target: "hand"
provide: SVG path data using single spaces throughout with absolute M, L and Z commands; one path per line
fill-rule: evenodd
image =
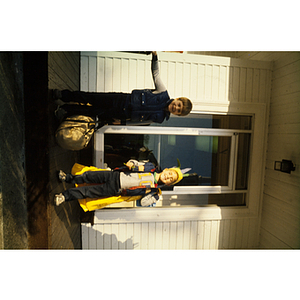
M 113 123 L 112 121 L 113 125 L 120 125 L 121 124 L 121 120 L 117 119 L 114 118 L 114 119 Z
M 126 164 L 126 165 L 130 170 L 134 165 L 134 163 L 130 161 L 129 160 Z
M 138 170 L 141 172 L 144 172 L 145 167 L 142 165 L 140 166 L 138 166 Z

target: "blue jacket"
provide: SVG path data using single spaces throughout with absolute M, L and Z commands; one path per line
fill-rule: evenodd
M 145 125 L 150 124 L 153 122 L 158 123 L 162 123 L 165 119 L 168 120 L 170 116 L 170 112 L 166 109 L 170 102 L 172 101 L 169 96 L 167 90 L 159 93 L 154 93 L 149 89 L 144 89 L 142 90 L 133 90 L 131 94 L 130 104 L 129 107 L 129 111 L 128 111 L 131 121 L 126 123 L 133 125 L 133 123 L 141 124 L 141 123 Z

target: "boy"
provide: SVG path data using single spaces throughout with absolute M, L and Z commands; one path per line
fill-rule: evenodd
M 182 97 L 174 99 L 170 99 L 166 88 L 162 82 L 159 72 L 158 60 L 156 51 L 152 51 L 152 57 L 151 70 L 155 88 L 154 90 L 147 89 L 139 90 L 134 90 L 130 93 L 98 93 L 63 90 L 53 90 L 53 100 L 61 99 L 64 102 L 74 102 L 83 103 L 86 105 L 66 104 L 62 105 L 56 112 L 57 116 L 64 117 L 72 115 L 85 115 L 94 118 L 98 116 L 101 121 L 116 125 L 148 125 L 153 122 L 162 123 L 165 119 L 168 120 L 171 114 L 182 116 L 188 115 L 192 109 L 192 103 L 188 98 Z
M 55 195 L 55 203 L 58 207 L 63 202 L 83 199 L 88 198 L 105 198 L 113 196 L 141 196 L 141 206 L 149 206 L 158 201 L 160 191 L 157 185 L 169 185 L 178 183 L 183 177 L 183 175 L 179 168 L 173 168 L 165 169 L 160 173 L 156 173 L 156 169 L 152 163 L 140 163 L 135 160 L 129 160 L 126 165 L 128 169 L 125 171 L 88 171 L 78 175 L 66 174 L 61 170 L 59 174 L 59 179 L 68 183 L 81 184 L 93 184 L 69 189 L 59 194 Z

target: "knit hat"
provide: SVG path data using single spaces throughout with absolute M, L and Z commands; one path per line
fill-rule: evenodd
M 182 180 L 183 176 L 182 172 L 181 172 L 180 168 L 176 167 L 172 167 L 174 168 L 169 168 L 169 170 L 173 170 L 174 171 L 177 173 L 178 177 L 176 181 L 171 184 L 174 185 L 180 181 Z
M 178 176 L 177 180 L 173 183 L 171 184 L 173 185 L 177 184 L 179 182 L 184 178 L 182 177 L 189 176 L 188 174 L 183 174 L 187 172 L 192 169 L 191 168 L 187 168 L 182 170 L 180 169 L 181 165 L 181 164 L 178 158 L 177 157 L 177 162 L 178 166 L 177 167 L 173 167 L 169 169 L 176 171 L 174 172 L 176 172 Z

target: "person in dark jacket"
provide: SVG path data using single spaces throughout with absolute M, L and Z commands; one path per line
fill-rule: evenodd
M 117 125 L 148 125 L 154 122 L 161 123 L 165 120 L 168 120 L 171 114 L 182 116 L 188 115 L 192 109 L 192 103 L 187 97 L 182 97 L 170 99 L 166 88 L 162 82 L 159 72 L 157 53 L 153 50 L 151 68 L 155 89 L 134 90 L 130 93 L 102 92 L 90 92 L 63 90 L 53 90 L 53 100 L 61 99 L 65 104 L 61 105 L 56 113 L 64 117 L 74 115 L 85 115 L 93 118 L 97 117 L 107 123 Z M 81 105 L 71 104 L 69 102 L 81 103 Z

